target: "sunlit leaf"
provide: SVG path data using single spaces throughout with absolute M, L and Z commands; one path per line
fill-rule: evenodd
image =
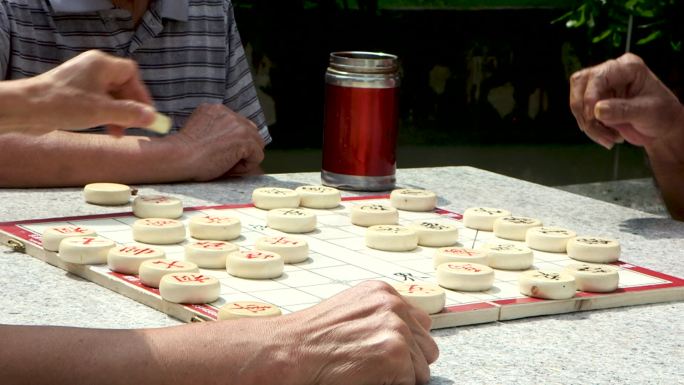
M 657 30 L 648 35 L 648 36 L 641 39 L 636 42 L 637 45 L 641 45 L 646 44 L 662 36 L 663 34 L 662 30 Z
M 597 36 L 596 36 L 592 39 L 592 43 L 597 43 L 607 38 L 608 37 L 612 34 L 613 34 L 613 29 L 607 29 Z

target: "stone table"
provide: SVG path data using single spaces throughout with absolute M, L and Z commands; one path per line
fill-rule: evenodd
M 684 303 L 676 302 L 531 318 L 432 331 L 441 351 L 440 359 L 432 366 L 432 384 L 634 384 L 666 384 L 684 383 Z M 468 167 L 447 167 L 443 168 L 403 169 L 398 171 L 398 186 L 424 188 L 438 192 L 440 207 L 459 212 L 470 206 L 483 205 L 510 209 L 514 214 L 537 217 L 547 223 L 571 228 L 582 234 L 598 234 L 619 239 L 623 247 L 623 260 L 680 277 L 684 276 L 684 224 L 662 217 Z M 104 328 L 139 328 L 175 325 L 179 322 L 157 311 L 28 256 L 0 248 L 1 324 L 59 325 Z M 186 207 L 194 206 L 249 202 L 252 189 L 263 186 L 294 187 L 301 184 L 318 184 L 321 180 L 316 172 L 259 176 L 199 184 L 148 185 L 140 188 L 141 193 L 172 194 L 181 198 Z M 122 208 L 98 207 L 82 203 L 82 189 L 0 189 L 0 221 L 121 212 Z

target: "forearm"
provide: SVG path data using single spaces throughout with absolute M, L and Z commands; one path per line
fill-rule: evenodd
M 672 218 L 677 220 L 684 221 L 684 162 L 672 162 L 664 161 L 649 155 L 652 170 L 664 202 Z
M 5 81 L 0 82 L 0 133 L 18 130 L 25 130 L 31 128 L 31 119 L 35 114 L 35 101 L 34 96 L 41 93 L 40 86 L 28 79 Z
M 191 178 L 190 171 L 185 165 L 181 146 L 172 145 L 172 139 L 168 138 L 125 137 L 119 138 L 103 135 L 57 131 L 39 136 L 21 133 L 7 133 L 0 135 L 0 187 L 29 187 L 78 186 L 97 181 L 117 182 L 129 184 L 144 183 L 160 183 L 187 180 Z
M 653 143 L 645 147 L 655 179 L 660 190 L 663 199 L 672 217 L 678 220 L 684 220 L 684 107 L 678 117 L 673 124 L 669 134 L 662 139 L 654 141 Z
M 130 330 L 105 330 L 50 327 L 0 326 L 0 340 L 4 341 L 0 349 L 0 379 L 9 384 L 49 383 L 55 385 L 104 384 L 238 384 L 242 385 L 276 383 L 282 383 L 283 377 L 280 371 L 286 362 L 282 357 L 276 358 L 270 353 L 278 350 L 269 345 L 268 322 L 232 321 L 228 324 L 196 324 L 160 329 Z

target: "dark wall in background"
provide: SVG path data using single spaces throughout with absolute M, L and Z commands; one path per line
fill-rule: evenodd
M 618 54 L 591 45 L 584 34 L 549 22 L 562 14 L 564 10 L 552 9 L 454 11 L 418 10 L 370 13 L 358 11 L 342 11 L 334 8 L 304 9 L 291 6 L 291 2 L 269 1 L 244 9 L 235 0 L 237 18 L 243 41 L 248 47 L 265 107 L 276 121 L 271 126 L 275 148 L 319 147 L 321 142 L 324 77 L 329 52 L 340 50 L 359 50 L 382 51 L 399 55 L 402 62 L 401 118 L 400 143 L 425 144 L 543 143 L 580 143 L 588 141 L 578 130 L 568 108 L 568 76 L 573 70 Z M 649 62 L 667 82 L 681 83 L 678 69 L 669 52 L 641 50 Z

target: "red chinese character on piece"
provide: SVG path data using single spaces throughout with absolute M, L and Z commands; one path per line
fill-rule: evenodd
M 99 240 L 96 238 L 88 237 L 86 238 L 82 238 L 81 240 L 81 244 L 86 245 L 102 243 L 106 242 L 103 240 Z
M 219 242 L 204 241 L 200 242 L 197 242 L 194 244 L 204 249 L 221 249 L 225 246 L 225 242 Z
M 169 198 L 164 196 L 149 196 L 147 197 L 142 197 L 142 200 L 146 202 L 161 203 L 163 203 L 169 201 Z
M 421 293 L 432 293 L 434 290 L 431 288 L 420 285 L 415 284 L 411 284 L 408 288 L 408 293 L 412 294 L 420 292 Z
M 478 268 L 469 264 L 463 265 L 456 265 L 448 264 L 449 268 L 459 270 L 463 270 L 473 272 L 481 272 L 481 269 Z
M 273 258 L 275 257 L 271 254 L 267 254 L 259 252 L 248 252 L 245 256 L 246 259 L 268 259 Z
M 133 246 L 126 246 L 119 249 L 120 252 L 125 253 L 131 253 L 135 255 L 147 254 L 151 254 L 154 253 L 154 250 L 149 248 L 140 248 Z
M 283 244 L 287 245 L 288 244 L 296 245 L 300 242 L 292 240 L 291 240 L 285 237 L 279 237 L 275 238 L 271 238 L 271 242 L 270 243 L 275 245 L 276 244 Z
M 174 221 L 168 220 L 155 220 L 147 219 L 146 222 L 147 224 L 155 226 L 165 226 L 165 225 L 174 223 Z
M 203 283 L 210 278 L 203 275 L 187 274 L 189 275 L 172 275 L 172 279 L 173 278 L 177 281 L 183 283 L 190 283 L 194 282 Z
M 220 223 L 229 222 L 230 220 L 230 218 L 220 217 L 206 216 L 205 219 L 208 223 Z
M 162 264 L 166 266 L 166 269 L 177 268 L 184 268 L 184 266 L 177 261 L 166 261 L 161 260 L 153 262 L 153 264 Z
M 74 227 L 69 226 L 65 227 L 59 227 L 53 228 L 54 231 L 65 234 L 68 233 L 80 233 L 80 234 L 89 232 L 87 231 L 89 230 L 79 227 Z
M 257 313 L 265 311 L 271 308 L 271 307 L 267 305 L 249 304 L 245 306 L 237 303 L 235 303 L 233 308 L 230 309 L 233 310 L 244 310 L 249 311 L 256 314 Z
M 472 256 L 477 254 L 477 252 L 475 251 L 469 251 L 465 249 L 461 249 L 455 248 L 457 249 L 449 249 L 445 250 L 445 252 L 458 255 Z

